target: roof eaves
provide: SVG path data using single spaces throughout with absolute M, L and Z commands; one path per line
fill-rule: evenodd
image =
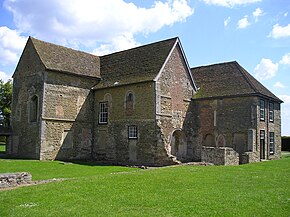
M 101 80 L 101 77 L 96 76 L 92 76 L 83 74 L 78 74 L 71 72 L 63 70 L 54 69 L 50 68 L 45 68 L 45 70 L 49 72 L 50 71 L 54 72 L 58 72 L 70 75 L 75 75 L 73 76 L 88 78 L 92 79 Z
M 169 53 L 166 58 L 166 59 L 163 64 L 157 75 L 157 76 L 152 80 L 156 82 L 160 77 L 169 59 L 171 55 L 174 50 L 175 47 L 178 42 L 177 37 L 176 40 Z
M 180 42 L 179 38 L 177 36 L 176 40 L 169 53 L 160 70 L 157 75 L 157 76 L 152 80 L 156 82 L 160 77 L 170 57 L 176 46 L 178 45 L 181 51 L 184 61 L 186 65 L 187 70 L 191 80 L 193 86 L 195 91 L 197 91 L 197 87 L 194 81 L 191 73 L 191 69 L 190 68 L 186 57 L 184 51 Z
M 215 99 L 232 98 L 243 97 L 256 96 L 266 98 L 276 102 L 283 103 L 283 101 L 279 99 L 279 100 L 276 99 L 272 97 L 270 97 L 260 93 L 249 93 L 247 94 L 238 94 L 232 95 L 216 96 L 212 96 L 204 97 L 194 98 L 194 97 L 191 99 L 196 100 L 206 100 Z
M 181 52 L 186 65 L 187 70 L 191 80 L 193 86 L 195 91 L 199 90 L 198 89 L 196 85 L 192 76 L 191 69 L 190 67 L 184 51 L 184 50 L 180 41 L 179 38 L 177 38 L 179 47 L 180 47 Z
M 240 65 L 235 61 L 234 62 L 234 63 L 239 72 L 240 72 L 246 81 L 254 91 L 255 93 L 259 93 L 259 91 L 257 89 L 247 76 L 243 70 L 242 70 Z
M 31 40 L 32 45 L 39 59 L 43 65 L 45 69 L 49 69 L 45 63 L 45 60 L 44 62 L 40 54 L 35 45 L 34 40 L 38 40 L 33 38 L 34 37 L 29 36 L 29 39 L 27 40 Z
M 21 60 L 21 58 L 27 48 L 29 43 L 31 43 L 31 45 L 39 59 L 39 60 L 45 69 L 47 69 L 47 68 L 40 56 L 38 51 L 37 50 L 33 41 L 34 39 L 33 37 L 29 36 L 25 46 L 20 57 Z M 15 69 L 14 74 L 13 72 L 12 78 L 13 78 L 18 67 L 18 65 L 20 61 L 20 60 L 19 60 Z

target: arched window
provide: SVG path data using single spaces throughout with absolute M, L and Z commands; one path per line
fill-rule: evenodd
M 31 97 L 30 102 L 30 112 L 29 114 L 30 122 L 35 122 L 37 121 L 38 113 L 38 97 L 35 95 Z
M 128 115 L 132 115 L 134 110 L 135 97 L 133 93 L 130 90 L 126 95 L 125 103 L 126 113 Z
M 133 93 L 131 92 L 130 91 L 127 95 L 127 100 L 125 101 L 129 102 L 133 102 Z

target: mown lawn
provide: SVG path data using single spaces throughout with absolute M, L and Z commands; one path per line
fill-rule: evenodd
M 1 142 L 0 143 L 0 152 L 5 152 L 6 148 L 6 147 L 5 143 Z
M 184 166 L 159 168 L 148 170 L 143 170 L 121 167 L 94 166 L 75 164 L 63 164 L 59 162 L 49 162 L 14 160 L 0 160 L 0 172 L 23 171 L 30 171 L 35 179 L 75 177 L 75 179 L 34 186 L 23 187 L 11 190 L 0 191 L 0 216 L 282 216 L 289 217 L 290 213 L 290 154 L 280 160 L 263 162 L 252 164 L 236 166 Z

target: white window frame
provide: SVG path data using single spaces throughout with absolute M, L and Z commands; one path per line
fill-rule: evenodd
M 108 102 L 100 102 L 99 105 L 99 124 L 107 124 L 108 122 Z
M 274 103 L 270 102 L 269 105 L 269 122 L 274 122 Z
M 273 155 L 275 151 L 275 147 L 274 136 L 274 132 L 269 132 L 269 151 L 270 155 Z
M 260 120 L 264 121 L 265 119 L 265 100 L 261 99 L 260 100 Z
M 128 128 L 128 139 L 137 139 L 138 137 L 138 129 L 136 125 L 129 125 Z

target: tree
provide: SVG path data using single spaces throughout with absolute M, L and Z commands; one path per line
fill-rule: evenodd
M 5 126 L 9 126 L 10 124 L 11 107 L 12 97 L 12 81 L 10 80 L 9 79 L 6 83 L 1 80 L 0 81 L 0 125 Z

